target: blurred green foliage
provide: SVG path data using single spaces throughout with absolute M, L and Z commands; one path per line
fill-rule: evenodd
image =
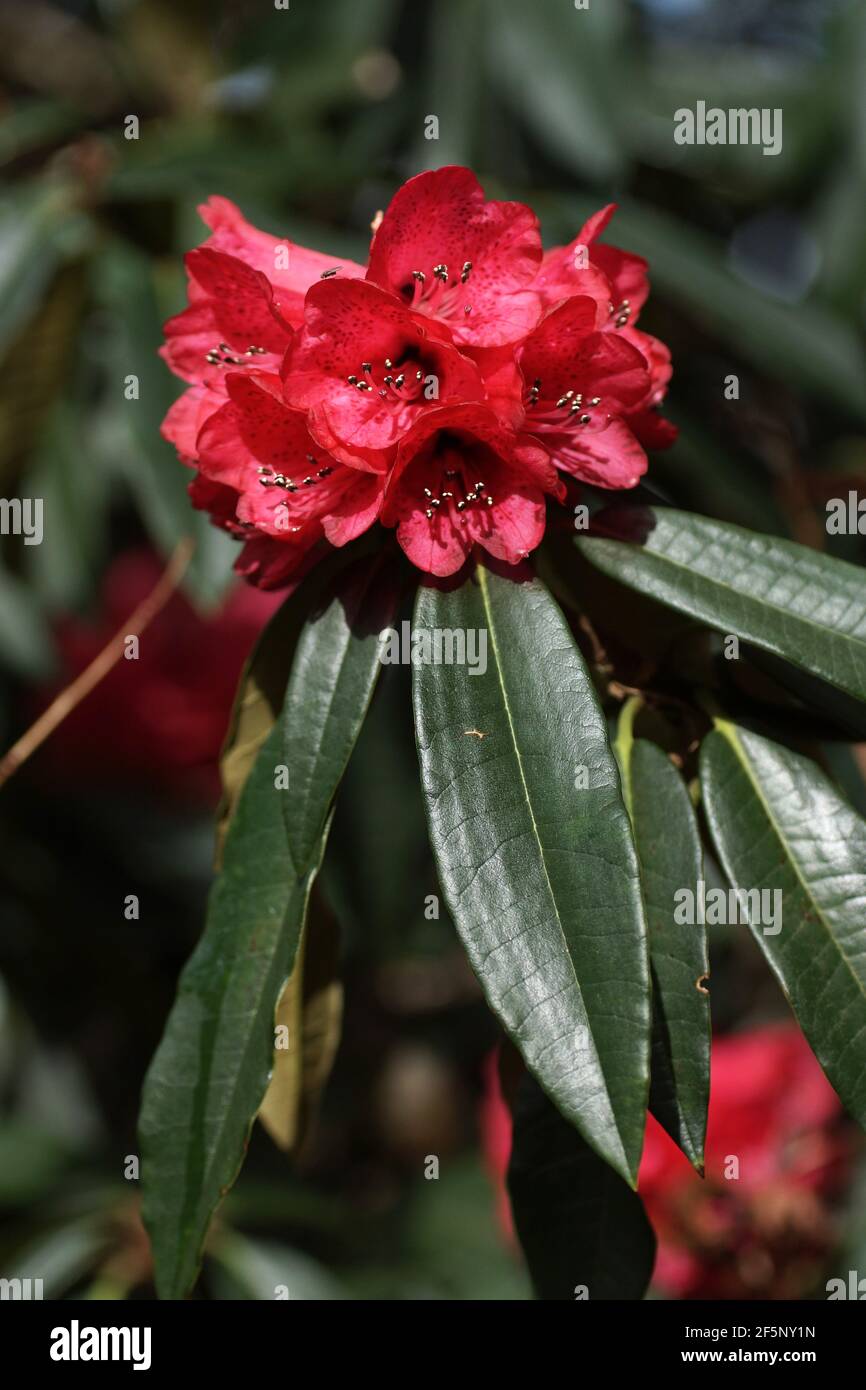
M 371 220 L 405 176 L 452 161 L 472 165 L 490 194 L 531 202 L 549 243 L 573 238 L 585 214 L 613 198 L 621 205 L 608 239 L 650 259 L 653 290 L 644 325 L 671 345 L 676 369 L 667 412 L 682 429 L 676 448 L 652 461 L 652 487 L 680 506 L 862 558 L 860 537 L 827 538 L 823 505 L 866 478 L 866 98 L 866 6 L 838 0 L 594 0 L 582 11 L 569 0 L 294 0 L 285 11 L 264 0 L 0 1 L 0 492 L 45 499 L 46 539 L 40 547 L 3 536 L 0 575 L 0 725 L 9 741 L 29 721 L 28 689 L 53 671 L 52 624 L 60 613 L 95 611 L 107 559 L 145 537 L 166 557 L 185 534 L 198 542 L 185 585 L 203 610 L 217 603 L 230 581 L 234 546 L 188 506 L 185 474 L 158 428 L 178 388 L 156 355 L 162 319 L 183 305 L 182 252 L 202 238 L 195 205 L 214 192 L 236 200 L 252 222 L 318 248 L 363 259 Z M 277 1268 L 310 1297 L 526 1297 L 525 1279 L 499 1237 L 473 1145 L 481 1062 L 495 1035 L 446 929 L 423 919 L 433 868 L 415 853 L 420 815 L 409 726 L 401 726 L 395 677 L 360 743 L 339 808 L 325 880 L 346 934 L 348 1025 L 315 1156 L 315 1179 L 289 1175 L 261 1135 L 215 1237 L 203 1287 L 208 1297 L 271 1297 Z M 140 1077 L 160 1033 L 178 969 L 197 933 L 209 871 L 209 822 L 143 797 L 22 776 L 0 801 L 0 971 L 5 978 L 0 1059 L 0 1210 L 9 1217 L 0 1253 L 4 1273 L 50 1268 L 53 1292 L 118 1298 L 148 1290 L 149 1267 L 123 1165 L 133 1140 Z M 784 147 L 775 159 L 750 146 L 680 147 L 673 142 L 673 111 L 696 104 L 783 108 Z M 411 1062 L 444 1134 L 452 1181 L 424 1184 L 412 1164 L 429 1137 L 396 1120 L 387 1086 Z M 727 943 L 713 985 L 719 1020 L 743 1022 L 769 1007 L 751 946 Z M 131 891 L 149 902 L 142 922 L 118 926 L 118 903 Z M 832 756 L 856 798 L 863 789 L 854 756 L 837 745 Z M 127 374 L 140 379 L 139 400 L 124 399 Z M 724 399 L 727 375 L 739 377 L 739 400 Z M 439 119 L 439 139 L 424 138 L 428 115 Z

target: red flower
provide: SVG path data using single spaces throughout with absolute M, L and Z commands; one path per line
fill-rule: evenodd
M 229 400 L 209 417 L 199 432 L 197 444 L 200 476 L 234 491 L 236 527 L 254 529 L 257 534 L 283 542 L 282 554 L 291 554 L 289 573 L 295 572 L 306 554 L 324 535 L 335 546 L 343 545 L 365 530 L 378 516 L 384 484 L 383 476 L 348 467 L 326 453 L 310 434 L 304 412 L 289 408 L 282 399 L 280 378 L 253 372 L 245 376 L 233 373 L 225 379 Z
M 714 1040 L 704 1180 L 656 1121 L 649 1116 L 638 1187 L 659 1240 L 653 1283 L 659 1294 L 681 1298 L 801 1298 L 814 1292 L 823 1276 L 823 1265 L 837 1238 L 829 1201 L 849 1168 L 849 1144 L 838 1129 L 842 1107 L 799 1029 L 786 1023 Z M 479 1117 L 483 1152 L 498 1195 L 503 1233 L 511 1238 L 511 1218 L 502 1212 L 512 1119 L 501 1094 L 495 1058 L 485 1070 L 485 1093 Z
M 676 429 L 657 414 L 654 408 L 663 400 L 671 374 L 670 355 L 664 343 L 636 328 L 637 319 L 649 295 L 648 266 L 644 259 L 598 241 L 616 210 L 616 204 L 609 204 L 589 219 L 571 244 L 546 253 L 533 287 L 548 308 L 573 295 L 589 296 L 596 305 L 596 326 L 629 342 L 643 355 L 649 369 L 650 388 L 639 408 L 628 413 L 627 422 L 631 430 L 647 448 L 662 448 L 672 444 L 676 437 Z
M 546 447 L 555 466 L 583 480 L 607 488 L 633 487 L 648 466 L 645 454 L 624 421 L 628 413 L 647 403 L 653 391 L 647 362 L 638 349 L 618 334 L 596 330 L 596 304 L 590 297 L 574 296 L 551 311 L 525 341 L 517 356 L 528 393 L 525 429 Z
M 655 1120 L 649 1117 L 638 1187 L 660 1242 L 653 1282 L 663 1292 L 682 1298 L 798 1298 L 813 1293 L 836 1237 L 827 1200 L 847 1169 L 848 1144 L 835 1128 L 843 1109 L 798 1027 L 780 1024 L 713 1041 L 711 1093 L 703 1181 Z
M 190 388 L 170 410 L 162 428 L 184 462 L 198 469 L 191 496 L 218 524 L 247 541 L 236 567 L 262 587 L 292 583 L 330 545 L 343 545 L 379 521 L 397 528 L 398 541 L 418 568 L 437 575 L 454 573 L 476 544 L 507 564 L 517 564 L 541 542 L 545 522 L 545 495 L 565 496 L 555 471 L 607 488 L 633 487 L 648 465 L 643 448 L 670 444 L 674 432 L 656 413 L 670 377 L 670 356 L 662 344 L 634 326 L 648 291 L 645 261 L 597 242 L 614 209 L 608 206 L 585 225 L 577 242 L 543 256 L 536 217 L 523 204 L 489 201 L 470 170 L 447 168 L 413 178 L 398 191 L 374 235 L 368 268 L 321 255 L 256 230 L 225 199 L 213 198 L 201 211 L 213 234 L 187 257 L 189 307 L 167 323 L 163 357 Z
M 477 405 L 448 406 L 426 413 L 400 443 L 381 518 L 386 525 L 396 524 L 399 544 L 418 568 L 441 577 L 459 571 L 474 543 L 510 565 L 520 563 L 540 542 L 544 529 L 544 491 L 558 492 L 560 484 L 545 452 L 529 443 L 519 443 L 488 407 Z
M 529 289 L 542 261 L 542 247 L 537 217 L 521 203 L 487 202 L 475 176 L 468 169 L 449 167 L 412 177 L 396 194 L 373 239 L 367 278 L 433 318 L 448 324 L 456 343 L 477 348 L 517 342 L 537 322 L 541 311 L 541 298 Z
M 451 343 L 446 329 L 432 320 L 407 308 L 399 299 L 370 284 L 327 281 L 314 286 L 307 295 L 304 326 L 286 356 L 284 368 L 286 401 L 308 411 L 310 428 L 323 445 L 338 458 L 357 467 L 386 470 L 394 447 L 410 430 L 421 413 L 443 403 L 484 400 L 483 384 L 478 368 Z
M 93 690 L 64 720 L 38 757 L 37 766 L 54 779 L 59 772 L 88 782 L 123 785 L 132 779 L 144 782 L 151 790 L 173 798 L 213 804 L 219 795 L 218 760 L 243 663 L 279 599 L 238 583 L 217 612 L 205 618 L 198 614 L 181 593 L 176 592 L 141 635 L 138 660 L 119 660 Z M 92 622 L 70 616 L 59 622 L 56 635 L 64 669 L 60 689 L 93 660 L 155 586 L 163 566 L 149 550 L 125 552 L 112 562 L 103 583 L 98 615 Z M 57 692 L 46 692 L 45 703 Z

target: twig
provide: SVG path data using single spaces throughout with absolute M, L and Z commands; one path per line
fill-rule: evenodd
M 156 585 L 135 609 L 125 624 L 86 668 L 55 699 L 37 720 L 13 745 L 0 760 L 0 788 L 7 781 L 107 674 L 123 654 L 126 638 L 132 635 L 139 636 L 166 604 L 178 586 L 190 562 L 195 546 L 193 538 L 184 538 L 178 543 Z

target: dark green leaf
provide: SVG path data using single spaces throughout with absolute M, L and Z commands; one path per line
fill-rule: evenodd
M 427 587 L 419 593 L 414 628 L 477 633 L 486 640 L 486 672 L 477 667 L 419 663 L 414 670 L 416 729 L 431 838 L 447 903 L 490 1003 L 545 1090 L 592 1146 L 623 1175 L 634 1180 L 641 1150 L 647 1093 L 650 1016 L 647 949 L 637 861 L 605 723 L 587 669 L 559 609 L 539 581 L 516 582 L 479 567 L 475 576 L 450 593 Z
M 806 737 L 816 736 L 818 715 L 838 729 L 841 736 L 848 735 L 848 741 L 859 742 L 866 738 L 866 709 L 863 702 L 770 652 L 751 647 L 747 651 L 750 667 L 759 669 L 806 707 L 803 711 L 804 724 L 808 721 Z
M 242 1299 L 273 1301 L 277 1296 L 277 1291 L 284 1288 L 290 1301 L 331 1301 L 346 1297 L 338 1284 L 321 1265 L 300 1251 L 270 1242 L 253 1241 L 231 1230 L 221 1238 L 213 1257 L 229 1277 L 230 1283 L 221 1297 L 229 1300 Z
M 103 1216 L 87 1214 L 67 1222 L 36 1237 L 23 1248 L 16 1251 L 15 1256 L 3 1268 L 3 1277 L 23 1279 L 37 1277 L 43 1281 L 42 1296 L 52 1300 L 61 1298 L 82 1279 L 98 1260 L 104 1257 L 110 1248 L 113 1234 Z
M 44 515 L 50 519 L 50 544 L 25 547 L 23 557 L 28 577 L 50 612 L 69 612 L 93 597 L 102 564 L 105 546 L 105 524 L 108 507 L 107 474 L 91 461 L 86 469 L 79 467 L 84 412 L 73 401 L 62 401 L 55 408 L 49 420 L 26 482 L 27 496 L 43 499 Z
M 217 818 L 217 855 L 219 859 L 227 830 L 241 791 L 258 754 L 273 726 L 282 706 L 298 641 L 309 613 L 317 609 L 332 590 L 337 578 L 351 561 L 345 550 L 335 550 L 320 562 L 304 580 L 298 590 L 290 596 L 272 616 L 260 635 L 242 671 L 220 759 L 223 794 Z
M 597 568 L 626 585 L 721 631 L 754 643 L 861 699 L 866 699 L 866 576 L 860 568 L 793 543 L 669 508 L 627 508 L 617 514 L 619 526 L 629 523 L 640 530 L 642 542 L 587 536 L 576 540 L 581 551 Z
M 702 852 L 695 814 L 682 779 L 664 752 L 653 742 L 632 739 L 631 722 L 635 707 L 625 706 L 617 746 L 639 862 L 648 924 L 653 992 L 653 1036 L 650 1109 L 697 1169 L 702 1169 L 710 1080 L 710 1016 L 708 995 L 698 988 L 709 971 L 706 926 L 677 924 L 674 919 L 676 891 L 686 887 L 695 891 L 702 874 Z
M 46 615 L 34 591 L 15 575 L 0 567 L 0 660 L 17 674 L 32 680 L 46 680 L 56 673 L 56 657 L 51 632 Z
M 145 1085 L 141 1122 L 144 1219 L 152 1238 L 160 1297 L 182 1297 L 194 1281 L 210 1218 L 240 1170 L 249 1129 L 267 1087 L 273 1059 L 275 1007 L 292 967 L 312 885 L 324 851 L 333 798 L 371 697 L 379 667 L 377 632 L 391 610 L 393 587 L 390 576 L 374 566 L 358 566 L 340 580 L 331 601 L 309 620 L 301 635 L 281 717 L 268 736 L 243 787 L 226 837 L 222 872 L 211 891 L 206 932 L 183 973 L 177 999 Z M 288 769 L 289 790 L 281 790 L 283 766 Z
M 414 736 L 409 671 L 393 665 L 387 668 L 377 688 L 376 700 L 354 750 L 344 779 L 322 874 L 323 885 L 349 941 L 360 943 L 367 959 L 377 954 L 390 959 L 411 950 L 418 933 L 447 949 L 451 943 L 440 919 L 429 922 L 424 916 L 424 895 L 435 890 L 435 876 L 427 836 Z
M 781 925 L 771 921 L 773 898 L 759 915 L 754 898 L 749 906 L 749 923 L 827 1076 L 854 1117 L 866 1127 L 866 825 L 813 762 L 737 725 L 719 719 L 702 747 L 701 776 L 705 808 L 719 856 L 728 878 L 740 890 L 781 890 Z
M 516 1228 L 538 1298 L 545 1300 L 639 1300 L 649 1283 L 655 1256 L 655 1239 L 639 1196 L 589 1147 L 559 1113 L 530 1076 L 524 1075 L 518 1092 L 508 1182 Z
M 68 186 L 55 181 L 27 182 L 5 193 L 0 204 L 0 351 L 4 352 L 37 312 L 54 275 L 63 262 L 82 254 L 93 231 L 91 220 L 76 208 L 74 194 Z
M 487 0 L 486 33 L 490 49 L 491 80 L 500 86 L 503 100 L 516 108 L 545 148 L 580 176 L 596 180 L 613 179 L 622 169 L 624 160 L 617 127 L 619 111 L 610 82 L 605 77 L 608 63 L 618 60 L 616 29 L 623 10 L 619 0 L 577 14 L 571 6 L 544 5 L 529 7 L 520 0 Z M 534 80 L 526 80 L 529 71 L 540 75 Z
M 420 131 L 412 167 L 434 169 L 449 164 L 471 164 L 474 159 L 480 104 L 484 94 L 484 87 L 476 80 L 479 50 L 488 31 L 485 22 L 483 0 L 439 0 L 427 41 L 429 89 L 426 93 L 424 111 L 436 112 L 440 125 L 436 141 L 427 140 Z

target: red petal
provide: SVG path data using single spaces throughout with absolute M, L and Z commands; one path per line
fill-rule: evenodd
M 576 295 L 551 311 L 528 338 L 518 357 L 527 387 L 535 380 L 542 381 L 541 394 L 544 401 L 554 400 L 570 389 L 602 397 L 602 410 L 610 414 L 618 414 L 646 401 L 651 386 L 647 362 L 639 350 L 620 333 L 592 331 L 594 312 L 592 299 Z M 532 428 L 532 409 L 527 412 L 527 425 Z
M 193 386 L 181 395 L 170 408 L 161 424 L 161 433 L 177 450 L 183 462 L 192 466 L 197 458 L 197 436 L 207 418 L 221 408 L 225 401 L 224 394 L 203 387 Z
M 434 529 L 421 510 L 415 509 L 399 522 L 396 533 L 398 542 L 411 562 L 420 570 L 438 577 L 446 577 L 455 573 L 463 566 L 472 545 L 464 530 L 452 525 L 449 519 L 444 517 Z
M 632 324 L 648 296 L 647 262 L 642 258 L 598 242 L 597 238 L 603 233 L 616 210 L 616 204 L 610 203 L 590 217 L 574 240 L 567 246 L 555 248 L 545 255 L 542 267 L 533 288 L 543 296 L 545 304 L 549 306 L 570 295 L 581 294 L 589 295 L 599 306 L 599 327 L 607 321 L 611 302 L 615 308 L 628 299 Z
M 356 473 L 354 480 L 341 499 L 323 518 L 323 526 L 326 537 L 333 545 L 340 547 L 355 539 L 374 524 L 380 513 L 384 489 L 384 481 L 380 476 L 360 473 Z
M 235 526 L 238 495 L 234 489 L 214 481 L 199 473 L 189 485 L 188 490 L 193 505 L 196 509 L 209 512 L 214 523 L 226 529 L 235 531 L 239 529 Z
M 284 238 L 277 238 L 256 228 L 247 222 L 234 204 L 222 197 L 213 197 L 198 211 L 213 233 L 204 245 L 237 257 L 255 269 L 262 271 L 275 288 L 275 305 L 287 322 L 296 325 L 302 321 L 304 296 L 308 288 L 319 280 L 323 273 L 338 267 L 340 278 L 364 278 L 365 267 L 341 257 L 334 257 L 299 246 Z
M 525 559 L 540 543 L 544 535 L 546 512 L 543 496 L 539 491 L 515 482 L 508 493 L 490 509 L 491 527 L 490 532 L 474 534 L 474 539 L 493 556 L 513 566 Z M 467 527 L 471 533 L 477 530 L 478 522 L 471 516 Z
M 226 378 L 231 400 L 205 422 L 197 442 L 201 469 L 205 474 L 242 491 L 257 488 L 258 468 L 262 464 L 288 476 L 310 471 L 304 456 L 314 448 L 302 413 L 290 410 L 253 379 L 237 372 Z
M 543 486 L 557 489 L 556 474 L 543 450 L 532 444 L 521 447 L 512 432 L 505 428 L 490 409 L 475 404 L 442 408 L 423 417 L 398 449 L 398 459 L 381 516 L 385 525 L 398 524 L 398 541 L 411 560 L 421 569 L 443 578 L 459 570 L 474 542 L 512 565 L 525 557 L 540 541 L 544 528 Z M 458 516 L 449 503 L 429 519 L 424 487 L 438 488 L 444 462 L 438 461 L 430 449 L 437 435 L 445 437 L 456 456 L 465 448 L 467 472 L 482 471 L 493 506 L 469 507 Z
M 186 263 L 190 275 L 212 300 L 215 322 L 226 341 L 242 352 L 252 344 L 282 356 L 291 337 L 289 327 L 280 321 L 274 311 L 271 285 L 263 273 L 253 269 L 237 258 L 208 248 L 200 248 L 187 254 Z
M 520 339 L 538 318 L 539 306 L 535 296 L 526 292 L 541 263 L 542 250 L 537 218 L 530 208 L 515 202 L 487 201 L 475 175 L 468 169 L 451 166 L 411 178 L 395 195 L 373 240 L 367 278 L 398 295 L 411 295 L 414 289 L 413 271 L 422 271 L 430 283 L 434 266 L 447 265 L 450 284 L 457 284 L 464 264 L 471 261 L 471 273 L 450 310 L 455 342 L 491 347 Z
M 551 456 L 558 467 L 585 482 L 607 489 L 622 489 L 634 486 L 647 469 L 647 456 L 624 421 L 615 419 L 601 432 L 575 432 L 570 436 L 566 445 L 550 443 Z
M 327 550 L 320 534 L 310 534 L 300 543 L 294 544 L 259 535 L 251 537 L 245 545 L 234 567 L 236 571 L 258 587 L 268 590 L 296 585 Z
M 221 361 L 212 364 L 208 358 L 225 338 L 231 338 L 234 350 L 228 356 L 236 356 L 250 346 L 261 346 L 251 334 L 257 325 L 253 323 L 246 324 L 250 332 L 228 333 L 219 318 L 216 301 L 207 297 L 198 299 L 181 313 L 168 320 L 164 326 L 166 342 L 159 351 L 173 372 L 188 382 L 207 385 L 219 391 L 224 390 L 223 380 L 228 370 L 240 370 Z M 240 359 L 254 369 L 278 370 L 290 339 L 290 329 L 283 327 L 279 351 Z M 198 295 L 203 293 L 195 280 L 190 279 L 190 291 L 196 285 Z M 272 328 L 277 328 L 276 323 L 268 311 Z
M 656 409 L 652 408 L 630 414 L 626 418 L 626 423 L 641 445 L 647 450 L 659 450 L 673 446 L 678 436 L 678 429 L 675 424 L 658 413 Z

